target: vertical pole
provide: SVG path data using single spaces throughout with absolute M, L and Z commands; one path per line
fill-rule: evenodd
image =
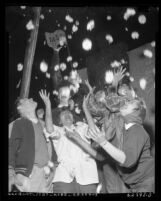
M 20 98 L 28 98 L 30 86 L 31 75 L 33 62 L 34 58 L 35 51 L 37 39 L 38 33 L 39 23 L 40 17 L 41 7 L 35 7 L 33 8 L 34 12 L 34 18 L 33 22 L 34 28 L 31 32 L 30 39 L 29 38 L 28 43 L 25 54 L 24 65 L 22 81 L 21 89 L 20 94 Z

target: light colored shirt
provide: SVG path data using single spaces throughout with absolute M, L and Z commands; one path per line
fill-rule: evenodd
M 53 182 L 62 182 L 71 183 L 75 177 L 78 184 L 85 185 L 91 184 L 99 182 L 98 177 L 97 166 L 95 160 L 88 154 L 76 144 L 66 137 L 65 133 L 65 129 L 62 127 L 54 126 L 54 132 L 49 136 L 59 136 L 60 134 L 60 138 L 56 140 L 54 138 L 53 142 L 58 158 L 59 166 L 58 164 Z M 85 135 L 88 131 L 88 125 L 82 122 L 77 122 L 77 124 L 72 126 L 72 129 L 75 129 L 79 134 L 83 140 L 90 144 L 90 140 L 85 137 Z M 49 135 L 44 128 L 44 132 L 48 137 Z

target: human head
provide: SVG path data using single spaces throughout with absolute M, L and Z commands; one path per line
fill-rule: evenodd
M 62 112 L 61 110 L 60 117 L 60 124 L 64 125 L 62 126 L 70 127 L 73 123 L 74 121 L 72 113 L 68 110 L 63 110 Z
M 43 119 L 44 114 L 44 110 L 45 109 L 41 108 L 37 110 L 37 114 L 38 118 Z
M 102 103 L 106 102 L 105 101 L 105 97 L 106 97 L 105 91 L 101 90 L 100 90 L 96 92 L 95 97 L 96 101 Z
M 146 107 L 145 103 L 143 99 L 138 98 L 133 100 L 132 100 L 125 103 L 125 105 L 120 108 L 120 112 L 123 117 L 129 117 L 129 115 L 134 114 L 134 115 L 139 117 L 143 123 L 144 119 L 145 121 L 146 113 Z
M 123 84 L 119 86 L 118 90 L 118 94 L 121 96 L 127 96 L 131 99 L 135 98 L 136 96 L 135 92 L 132 87 L 126 84 Z
M 33 101 L 33 100 L 31 97 L 30 99 L 26 98 L 21 98 L 23 99 L 19 99 L 17 103 L 17 110 L 20 115 L 23 116 L 27 117 L 27 116 L 35 114 L 35 110 L 37 106 L 37 102 Z
M 68 103 L 68 102 L 70 98 L 70 88 L 68 86 L 64 86 L 60 88 L 58 94 L 58 96 L 60 103 Z

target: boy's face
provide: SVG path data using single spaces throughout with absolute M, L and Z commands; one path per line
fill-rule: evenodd
M 137 106 L 136 102 L 132 101 L 131 101 L 129 102 L 128 102 L 123 106 L 120 108 L 120 112 L 122 116 L 125 116 L 130 114 L 134 112 L 134 109 L 138 108 L 137 107 Z
M 61 113 L 60 116 L 60 120 L 64 127 L 65 126 L 70 127 L 73 123 L 73 116 L 70 112 L 66 111 L 65 111 Z

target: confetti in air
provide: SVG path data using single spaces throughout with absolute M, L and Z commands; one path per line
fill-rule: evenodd
M 70 23 L 74 22 L 73 21 L 73 19 L 70 15 L 66 15 L 65 20 L 69 22 Z
M 155 41 L 152 41 L 151 44 L 152 47 L 155 47 Z
M 143 51 L 144 56 L 149 57 L 147 58 L 152 58 L 153 54 L 150 50 L 147 49 Z
M 57 96 L 58 95 L 58 91 L 54 90 L 53 92 L 54 93 L 52 94 Z
M 46 73 L 46 77 L 50 79 L 50 73 Z
M 92 31 L 92 30 L 95 26 L 95 24 L 94 20 L 90 20 L 87 24 L 87 29 L 88 31 Z
M 72 57 L 70 56 L 67 57 L 67 62 L 68 62 L 72 61 Z
M 35 28 L 32 20 L 31 20 L 27 23 L 26 28 L 27 30 L 31 30 Z
M 48 64 L 44 61 L 43 60 L 40 64 L 40 70 L 43 72 L 47 72 L 48 68 Z
M 138 39 L 139 37 L 139 33 L 135 31 L 133 33 L 132 31 L 131 37 L 134 39 Z
M 79 28 L 75 25 L 73 25 L 72 28 L 72 32 L 76 32 L 78 29 Z
M 147 83 L 146 79 L 145 78 L 141 78 L 139 84 L 140 82 L 140 88 L 143 90 L 145 90 Z
M 111 16 L 107 16 L 107 20 L 111 20 L 113 18 Z
M 59 70 L 59 65 L 55 65 L 54 70 L 57 71 Z
M 51 9 L 49 9 L 49 14 L 51 11 Z
M 125 64 L 125 60 L 123 59 L 121 59 L 121 64 Z
M 128 20 L 130 16 L 134 16 L 136 13 L 136 11 L 135 10 L 131 8 L 127 8 L 126 12 L 124 14 L 124 19 L 127 20 Z
M 134 78 L 132 77 L 129 78 L 131 82 L 134 82 Z
M 36 81 L 38 78 L 36 75 L 35 77 Z
M 63 29 L 66 30 L 67 28 L 65 25 Z
M 110 45 L 113 41 L 113 37 L 111 35 L 107 34 L 105 37 L 105 38 L 108 42 Z
M 78 66 L 78 62 L 73 62 L 73 68 L 77 68 Z
M 111 83 L 112 83 L 114 76 L 112 71 L 106 71 L 105 75 L 105 79 L 106 83 L 110 84 Z
M 20 6 L 21 9 L 26 9 L 26 6 Z
M 64 71 L 65 69 L 66 71 L 66 67 L 67 67 L 65 63 L 61 63 L 60 66 L 60 70 Z
M 41 19 L 44 19 L 44 15 L 42 13 L 40 16 Z
M 64 80 L 68 80 L 68 76 L 64 76 Z
M 128 72 L 125 73 L 126 76 L 130 76 L 130 73 Z
M 46 39 L 43 44 L 46 45 Z
M 125 30 L 128 31 L 128 28 L 126 26 Z
M 20 71 L 22 71 L 23 67 L 23 64 L 19 63 L 17 66 L 17 70 Z
M 140 15 L 138 18 L 139 23 L 141 24 L 145 24 L 146 23 L 146 19 L 145 15 Z
M 70 35 L 66 36 L 69 38 L 67 39 L 72 39 L 72 36 Z
M 78 20 L 75 22 L 76 26 L 78 26 L 79 25 L 79 21 Z
M 82 48 L 87 51 L 91 50 L 92 48 L 92 41 L 89 39 L 87 38 L 83 40 L 82 44 Z
M 110 64 L 112 68 L 116 68 L 120 66 L 121 64 L 121 63 L 115 60 L 116 61 L 114 61 Z

